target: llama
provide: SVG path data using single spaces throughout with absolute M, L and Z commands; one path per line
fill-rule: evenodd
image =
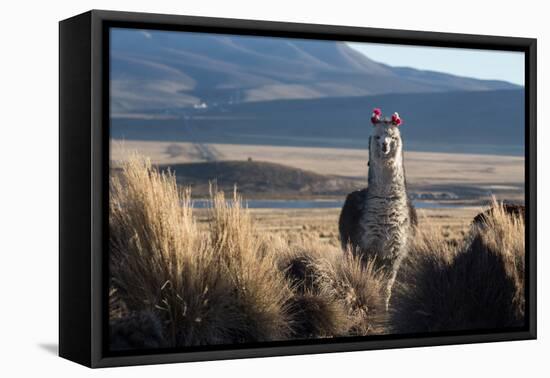
M 417 223 L 416 212 L 408 196 L 406 184 L 403 153 L 403 145 L 399 128 L 402 122 L 398 113 L 394 113 L 391 119 L 381 118 L 381 112 L 378 108 L 373 111 L 371 119 L 374 127 L 372 134 L 369 138 L 368 187 L 351 193 L 347 196 L 340 215 L 339 224 L 340 239 L 344 250 L 348 250 L 365 261 L 374 258 L 376 267 L 381 268 L 388 276 L 385 297 L 387 310 L 389 306 L 392 287 L 400 265 L 408 250 L 407 245 Z

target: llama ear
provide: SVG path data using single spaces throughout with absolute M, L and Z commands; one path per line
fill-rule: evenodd
M 391 123 L 395 126 L 400 126 L 402 123 L 402 121 L 398 113 L 396 112 L 392 115 L 391 119 Z
M 371 117 L 371 121 L 373 125 L 380 123 L 381 119 L 381 115 L 382 113 L 380 108 L 374 108 Z

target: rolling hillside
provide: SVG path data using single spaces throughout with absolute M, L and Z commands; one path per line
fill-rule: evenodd
M 171 115 L 178 110 L 201 105 L 214 106 L 246 102 L 278 100 L 360 96 L 396 93 L 426 93 L 456 91 L 473 91 L 515 89 L 521 88 L 508 82 L 472 79 L 436 72 L 424 71 L 408 68 L 396 68 L 375 62 L 351 48 L 344 42 L 190 33 L 155 31 L 141 31 L 118 29 L 113 32 L 111 40 L 111 66 L 112 116 L 152 117 L 161 118 Z

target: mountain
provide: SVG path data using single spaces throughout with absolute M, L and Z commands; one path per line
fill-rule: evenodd
M 406 93 L 440 93 L 454 91 L 490 91 L 522 88 L 507 82 L 466 78 L 442 73 L 390 66 L 375 62 L 351 48 L 344 42 L 213 34 L 158 31 L 141 31 L 126 29 L 113 29 L 111 36 L 111 108 L 113 117 L 124 118 L 135 118 L 146 117 L 159 119 L 177 117 L 179 111 L 195 107 L 207 107 L 275 100 L 312 99 Z
M 184 117 L 161 120 L 122 118 L 114 118 L 111 122 L 111 137 L 117 139 L 136 140 L 181 141 L 200 143 L 221 143 L 296 146 L 352 148 L 366 148 L 371 126 L 369 119 L 372 108 L 378 105 L 387 115 L 397 110 L 404 121 L 401 129 L 408 150 L 524 155 L 524 90 L 485 90 L 481 91 L 460 91 L 433 93 L 396 94 L 292 100 L 277 100 L 261 102 L 246 102 L 224 107 L 214 107 L 187 111 Z

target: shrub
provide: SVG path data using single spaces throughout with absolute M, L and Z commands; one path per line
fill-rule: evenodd
M 283 273 L 278 269 L 276 257 L 269 248 L 269 244 L 255 231 L 248 210 L 242 208 L 242 202 L 234 190 L 232 201 L 226 201 L 223 192 L 218 192 L 212 195 L 211 220 L 209 229 L 213 253 L 218 256 L 233 289 L 233 299 L 242 318 L 242 323 L 235 331 L 238 335 L 238 341 L 264 341 L 286 339 L 290 334 L 290 317 L 287 302 L 292 293 Z
M 111 284 L 117 296 L 130 314 L 148 312 L 158 317 L 168 346 L 198 345 L 273 340 L 287 337 L 290 332 L 286 304 L 290 290 L 272 255 L 265 253 L 266 246 L 255 237 L 250 217 L 236 196 L 227 204 L 222 193 L 213 194 L 209 232 L 201 232 L 193 219 L 190 191 L 178 189 L 174 175 L 169 172 L 161 173 L 147 161 L 136 156 L 124 163 L 118 175 L 112 176 L 110 195 L 110 264 Z
M 383 322 L 384 316 L 382 289 L 385 278 L 381 273 L 374 270 L 374 265 L 371 261 L 366 265 L 349 253 L 345 256 L 337 249 L 309 241 L 304 245 L 292 248 L 282 258 L 282 266 L 288 278 L 292 283 L 295 294 L 293 301 L 294 316 L 297 323 L 295 337 L 299 338 L 310 337 L 319 337 L 365 335 L 384 332 Z
M 285 275 L 293 290 L 293 294 L 289 301 L 290 309 L 292 316 L 292 339 L 318 338 L 346 335 L 352 324 L 346 308 L 343 302 L 332 296 L 325 286 L 321 285 L 318 279 L 320 273 L 319 264 L 322 259 L 327 258 L 337 251 L 309 240 L 303 240 L 301 244 L 291 247 L 285 246 L 279 247 L 279 268 Z
M 524 222 L 520 216 L 507 214 L 501 204 L 493 203 L 493 209 L 482 222 L 472 225 L 469 238 L 457 246 L 451 246 L 441 238 L 437 237 L 440 233 L 432 231 L 419 235 L 409 256 L 402 266 L 394 290 L 394 307 L 391 312 L 392 331 L 400 333 L 478 329 L 489 329 L 522 326 L 524 322 L 524 309 L 525 305 L 524 290 Z
M 351 322 L 347 335 L 360 336 L 385 332 L 386 315 L 384 293 L 388 277 L 380 270 L 375 270 L 375 260 L 364 261 L 363 257 L 356 257 L 349 252 L 336 258 L 325 258 L 320 260 L 316 266 L 318 273 L 316 280 L 318 286 L 330 297 L 338 299 L 344 306 Z
M 160 173 L 147 161 L 135 156 L 123 164 L 120 174 L 111 178 L 110 199 L 110 271 L 113 286 L 130 312 L 148 311 L 156 314 L 161 320 L 164 335 L 171 346 L 222 343 L 231 340 L 229 329 L 238 325 L 238 317 L 231 301 L 232 289 L 207 239 L 201 235 L 193 219 L 189 191 L 180 191 L 171 173 Z

